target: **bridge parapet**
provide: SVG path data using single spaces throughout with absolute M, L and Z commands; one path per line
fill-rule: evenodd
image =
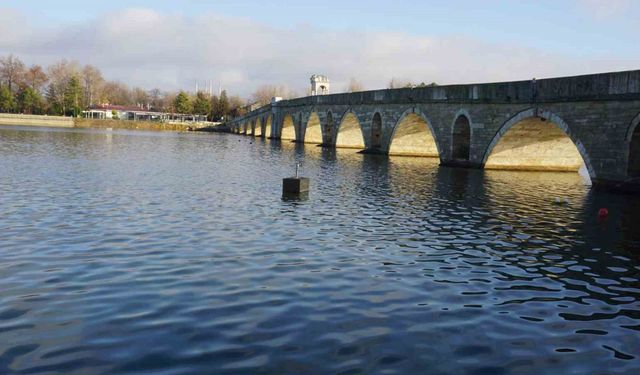
M 444 102 L 459 103 L 527 103 L 564 102 L 594 100 L 603 100 L 636 99 L 640 98 L 640 70 L 628 71 L 587 75 L 533 80 L 490 83 L 436 86 L 394 89 L 388 89 L 305 97 L 280 101 L 274 104 L 279 107 L 293 107 L 323 105 L 395 104 Z M 257 110 L 261 111 L 264 107 Z

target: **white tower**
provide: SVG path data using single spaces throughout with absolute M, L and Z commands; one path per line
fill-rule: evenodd
M 320 95 L 325 95 L 330 93 L 330 81 L 326 76 L 313 74 L 310 79 L 311 83 L 311 96 Z

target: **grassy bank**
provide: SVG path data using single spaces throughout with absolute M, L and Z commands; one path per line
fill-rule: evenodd
M 185 131 L 192 130 L 194 124 L 173 124 L 156 122 L 142 121 L 112 120 L 90 119 L 77 118 L 74 119 L 75 127 L 82 128 L 108 128 L 117 129 L 140 130 L 163 131 Z

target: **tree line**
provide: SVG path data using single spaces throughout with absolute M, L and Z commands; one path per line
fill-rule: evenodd
M 72 116 L 79 116 L 83 110 L 94 105 L 104 104 L 137 107 L 144 110 L 173 113 L 207 115 L 210 120 L 217 121 L 230 116 L 234 117 L 242 114 L 247 102 L 236 95 L 230 97 L 225 90 L 219 96 L 200 91 L 194 94 L 183 91 L 163 91 L 157 88 L 148 90 L 138 87 L 130 87 L 122 82 L 106 80 L 97 67 L 63 59 L 45 68 L 37 64 L 28 66 L 15 55 L 0 57 L 0 112 L 11 113 L 59 115 Z
M 16 55 L 0 57 L 0 112 L 32 114 L 79 116 L 83 110 L 94 105 L 105 104 L 136 107 L 144 110 L 171 113 L 206 115 L 210 121 L 219 121 L 226 118 L 239 116 L 246 112 L 248 103 L 256 104 L 261 106 L 270 103 L 272 97 L 287 99 L 298 97 L 297 93 L 282 85 L 262 85 L 255 90 L 248 101 L 236 95 L 230 96 L 223 90 L 219 96 L 200 91 L 194 94 L 183 91 L 163 91 L 157 88 L 148 90 L 138 87 L 130 87 L 122 82 L 106 80 L 97 67 L 63 59 L 45 68 L 36 64 L 27 67 Z M 393 78 L 387 88 L 438 86 L 435 82 L 418 84 Z M 357 80 L 352 77 L 344 92 L 364 91 L 364 86 Z

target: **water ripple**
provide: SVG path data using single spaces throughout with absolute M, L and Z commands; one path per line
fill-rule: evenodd
M 640 227 L 638 198 L 590 191 L 572 174 L 505 172 L 439 168 L 435 160 L 357 155 L 351 150 L 334 150 L 225 135 L 3 128 L 0 132 L 0 360 L 1 374 L 99 373 L 148 374 L 357 374 L 380 373 L 504 374 L 589 373 L 627 374 L 640 372 Z M 309 200 L 284 200 L 280 198 L 281 178 L 290 174 L 297 161 L 313 182 Z M 611 216 L 603 222 L 597 219 L 598 208 L 607 206 Z M 556 197 L 569 198 L 566 206 L 552 204 Z

